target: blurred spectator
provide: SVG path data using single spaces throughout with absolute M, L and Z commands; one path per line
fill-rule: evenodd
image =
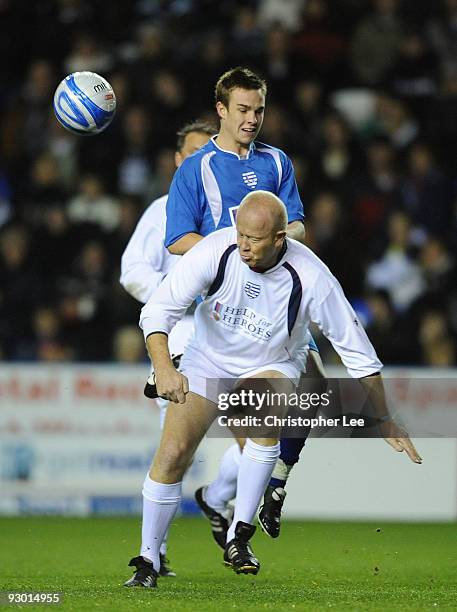
M 67 208 L 68 217 L 72 223 L 91 223 L 97 225 L 102 230 L 108 232 L 116 228 L 119 224 L 120 216 L 119 202 L 114 198 L 107 194 L 101 177 L 95 174 L 87 174 L 81 177 L 79 185 L 79 193 L 68 201 Z
M 457 348 L 455 338 L 451 335 L 448 323 L 443 313 L 439 311 L 431 311 L 425 313 L 420 321 L 419 332 L 419 338 L 421 354 L 421 361 L 422 365 L 438 367 L 452 367 L 457 365 Z
M 34 233 L 32 247 L 37 270 L 42 281 L 42 285 L 49 300 L 55 299 L 61 279 L 65 277 L 71 268 L 73 258 L 82 235 L 75 226 L 70 224 L 64 207 L 57 203 L 53 203 L 46 207 L 42 214 L 41 223 Z
M 53 67 L 50 62 L 43 59 L 36 59 L 30 63 L 28 70 L 18 94 L 14 99 L 6 114 L 5 122 L 2 128 L 3 152 L 8 160 L 19 164 L 19 169 L 25 161 L 30 161 L 31 156 L 38 154 L 46 144 L 46 139 L 49 113 L 56 84 Z M 21 156 L 27 158 L 22 160 Z
M 129 47 L 124 54 L 124 59 L 131 75 L 131 84 L 134 89 L 134 95 L 140 98 L 149 94 L 148 89 L 149 77 L 166 65 L 166 57 L 167 51 L 164 36 L 165 32 L 164 29 L 150 23 L 144 23 L 136 29 L 136 40 Z M 113 88 L 117 95 L 117 90 L 111 81 Z
M 295 32 L 299 30 L 302 22 L 302 13 L 308 0 L 282 0 L 280 3 L 276 0 L 260 0 L 258 10 L 258 24 L 266 30 L 274 25 L 279 25 L 283 28 L 291 32 Z
M 407 164 L 407 173 L 401 183 L 401 193 L 402 207 L 409 215 L 414 223 L 420 226 L 428 233 L 446 236 L 449 230 L 451 219 L 451 192 L 449 182 L 437 166 L 430 148 L 424 142 L 418 142 L 411 147 L 408 153 Z
M 32 351 L 33 359 L 41 361 L 67 361 L 72 359 L 73 353 L 71 349 L 63 343 L 62 338 L 61 325 L 59 317 L 56 311 L 49 307 L 43 306 L 34 311 L 32 337 L 33 338 Z
M 361 294 L 363 286 L 363 278 L 362 255 L 359 249 L 360 244 L 353 233 L 348 217 L 345 213 L 337 196 L 331 192 L 320 192 L 311 204 L 306 237 L 307 243 L 328 266 L 344 288 L 346 294 L 350 299 Z
M 171 75 L 175 80 L 174 94 L 175 100 L 163 100 L 157 108 L 159 114 L 162 108 L 166 114 L 171 114 L 174 122 L 170 132 L 169 126 L 164 126 L 164 132 L 163 137 L 169 146 L 174 145 L 173 139 L 176 131 L 182 123 L 180 118 L 176 121 L 176 115 L 173 109 L 178 109 L 182 116 L 182 108 L 179 108 L 186 94 L 198 116 L 201 116 L 201 109 L 206 109 L 213 101 L 213 90 L 214 84 L 222 73 L 226 71 L 228 57 L 233 57 L 234 63 L 245 63 L 250 60 L 250 56 L 244 57 L 245 49 L 237 46 L 229 47 L 226 42 L 226 33 L 221 31 L 213 31 L 201 36 L 193 62 L 189 63 L 189 59 L 185 58 L 181 68 L 182 72 L 187 76 L 186 80 L 187 92 L 185 92 L 182 83 L 182 79 L 178 79 L 176 74 Z M 194 78 L 194 74 L 200 74 L 199 78 Z M 242 58 L 238 57 L 241 52 Z
M 379 95 L 377 99 L 377 115 L 376 120 L 377 124 L 378 134 L 388 137 L 395 148 L 399 150 L 403 150 L 411 144 L 419 135 L 419 126 L 404 103 L 387 95 Z
M 118 165 L 118 190 L 123 193 L 140 196 L 144 196 L 147 190 L 151 175 L 150 162 L 151 148 L 151 125 L 149 117 L 144 108 L 139 106 L 131 106 L 127 111 L 123 118 L 123 141 L 121 145 L 120 158 Z
M 305 67 L 310 74 L 323 80 L 324 86 L 336 87 L 340 85 L 342 77 L 345 76 L 345 66 L 342 61 L 346 44 L 345 36 L 335 28 L 332 19 L 330 8 L 331 4 L 324 0 L 307 0 L 304 7 L 302 26 L 295 36 L 295 49 L 301 60 L 305 62 Z
M 264 35 L 260 28 L 263 24 L 261 20 L 261 6 L 259 9 L 259 17 L 254 8 L 250 6 L 241 6 L 236 13 L 231 35 L 231 40 L 235 50 L 242 50 L 245 58 L 244 62 L 250 63 L 251 61 L 256 59 L 261 55 L 264 45 Z M 294 1 L 287 2 L 287 0 L 280 6 L 280 11 L 283 15 L 287 9 L 287 5 Z M 278 22 L 275 18 L 273 22 L 268 24 L 267 27 Z M 281 24 L 284 28 L 286 25 Z
M 388 222 L 388 243 L 380 259 L 368 266 L 367 273 L 367 284 L 369 288 L 386 290 L 396 311 L 403 312 L 422 294 L 425 288 L 424 280 L 419 267 L 409 253 L 409 248 L 411 244 L 411 220 L 407 215 L 401 212 L 395 212 L 390 215 Z
M 457 272 L 455 259 L 442 240 L 435 237 L 429 237 L 423 246 L 419 254 L 419 260 L 426 285 L 426 289 L 427 295 L 435 297 L 435 302 L 444 305 L 452 294 L 457 295 Z
M 266 113 L 262 129 L 262 139 L 266 142 L 270 143 L 279 148 L 288 150 L 294 148 L 290 145 L 293 140 L 292 126 L 283 120 L 284 112 L 282 107 L 274 103 L 268 103 L 268 112 Z
M 371 241 L 370 250 L 373 254 L 373 249 L 379 244 L 379 229 L 384 223 L 387 216 L 398 202 L 399 196 L 399 186 L 398 163 L 396 153 L 389 141 L 384 138 L 377 138 L 369 142 L 365 148 L 367 169 L 360 168 L 358 175 L 354 182 L 353 191 L 353 205 L 354 219 L 358 232 L 359 238 L 367 244 Z
M 399 0 L 373 0 L 373 7 L 372 12 L 360 21 L 354 33 L 351 52 L 352 68 L 355 76 L 360 84 L 364 85 L 375 86 L 381 85 L 397 59 L 401 41 L 403 24 L 398 14 Z
M 357 149 L 351 137 L 351 133 L 347 124 L 341 115 L 334 111 L 330 111 L 323 118 L 321 124 L 321 144 L 314 161 L 314 171 L 313 175 L 316 182 L 338 190 L 343 197 L 347 197 L 357 163 Z
M 258 62 L 261 72 L 267 80 L 270 89 L 273 93 L 272 98 L 277 101 L 283 103 L 288 103 L 290 99 L 290 90 L 294 87 L 294 82 L 297 72 L 297 59 L 293 52 L 290 40 L 290 34 L 284 29 L 274 25 L 266 34 L 265 41 L 265 47 L 262 61 Z M 266 117 L 267 119 L 270 112 L 270 103 Z
M 378 290 L 369 293 L 366 297 L 366 302 L 369 317 L 366 327 L 366 331 L 381 361 L 387 364 L 414 364 L 418 362 L 419 349 L 415 334 L 407 315 L 399 318 L 392 305 L 388 292 L 384 290 Z
M 429 39 L 439 59 L 441 76 L 444 79 L 453 78 L 457 78 L 457 0 L 440 0 L 442 11 L 440 15 L 430 20 L 428 24 L 428 33 Z
M 67 192 L 63 187 L 59 171 L 59 165 L 55 156 L 46 151 L 36 157 L 31 167 L 29 182 L 24 184 L 20 191 L 22 208 L 18 212 L 23 220 L 36 226 L 40 225 L 48 207 L 53 206 L 63 206 L 67 196 Z
M 30 234 L 25 227 L 18 225 L 11 225 L 3 228 L 0 234 L 0 344 L 2 352 L 7 359 L 15 360 L 30 357 L 30 346 L 31 320 L 34 307 L 42 298 L 43 289 L 40 277 L 36 272 L 36 264 L 31 252 Z
M 300 150 L 308 156 L 312 156 L 319 144 L 320 138 L 320 121 L 322 114 L 322 87 L 318 80 L 299 80 L 295 87 L 293 103 L 294 105 L 294 137 L 291 146 L 294 150 Z
M 175 157 L 175 148 L 162 148 L 155 159 L 154 169 L 146 193 L 146 202 L 149 203 L 154 199 L 162 195 L 167 192 L 175 171 L 176 170 Z
M 110 265 L 105 248 L 100 241 L 89 241 L 81 248 L 74 266 L 68 273 L 61 286 L 60 312 L 63 324 L 63 336 L 68 343 L 77 347 L 76 359 L 82 361 L 100 361 L 109 360 L 111 356 L 112 320 L 113 315 L 110 294 Z
M 173 71 L 164 69 L 150 76 L 149 103 L 152 110 L 154 119 L 153 124 L 153 131 L 154 137 L 158 139 L 162 146 L 174 146 L 174 142 L 175 134 L 181 124 L 181 118 L 184 112 L 185 98 L 184 88 L 181 81 Z
M 457 75 L 445 80 L 438 95 L 428 107 L 428 131 L 427 129 L 428 142 L 444 152 L 442 160 L 445 166 L 453 175 L 457 175 L 457 114 L 455 110 L 457 106 Z
M 72 50 L 69 55 L 65 60 L 64 65 L 67 74 L 78 71 L 83 71 L 87 70 L 102 74 L 110 70 L 113 65 L 113 60 L 112 56 L 101 48 L 100 43 L 100 35 L 96 36 L 86 30 L 76 33 Z
M 145 361 L 146 354 L 143 335 L 142 334 L 137 326 L 125 326 L 119 328 L 114 335 L 113 344 L 113 357 L 114 361 L 122 363 L 136 363 Z
M 437 65 L 435 56 L 431 51 L 422 33 L 418 31 L 412 30 L 404 35 L 401 41 L 397 60 L 393 65 L 387 79 L 390 83 L 390 88 L 395 96 L 405 100 L 418 119 L 423 124 L 426 118 L 428 105 L 431 99 L 437 92 Z

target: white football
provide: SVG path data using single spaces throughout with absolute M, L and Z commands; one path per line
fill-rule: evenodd
M 73 73 L 63 79 L 56 89 L 53 106 L 56 117 L 63 127 L 74 133 L 85 135 L 92 135 L 100 133 L 110 124 L 114 116 L 116 108 L 116 99 L 113 89 L 106 79 L 93 72 L 84 71 Z

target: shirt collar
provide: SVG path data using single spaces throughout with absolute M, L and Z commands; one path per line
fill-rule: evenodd
M 223 149 L 217 144 L 216 139 L 216 137 L 220 134 L 217 134 L 211 138 L 211 140 L 215 148 L 219 151 L 228 155 L 235 156 L 237 159 L 242 160 L 249 159 L 254 151 L 255 151 L 255 145 L 254 141 L 252 142 L 251 143 L 248 151 L 246 156 L 240 156 L 234 152 Z

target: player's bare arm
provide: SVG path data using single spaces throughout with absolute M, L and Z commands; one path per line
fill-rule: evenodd
M 287 236 L 300 242 L 304 244 L 305 240 L 305 227 L 302 221 L 292 221 L 292 222 L 288 224 L 287 229 Z
M 196 233 L 191 232 L 183 236 L 176 241 L 168 247 L 169 253 L 177 255 L 183 255 L 194 246 L 194 245 L 204 238 L 202 236 Z
M 149 335 L 146 341 L 146 346 L 154 368 L 157 390 L 159 396 L 177 403 L 184 403 L 186 394 L 188 393 L 188 382 L 186 377 L 175 369 L 168 348 L 168 338 L 166 334 L 162 333 L 154 333 Z
M 422 459 L 410 439 L 408 433 L 393 420 L 389 412 L 386 401 L 383 380 L 381 374 L 372 375 L 359 379 L 372 403 L 377 417 L 382 420 L 380 427 L 381 433 L 388 444 L 398 452 L 406 451 L 407 455 L 414 463 L 421 464 Z

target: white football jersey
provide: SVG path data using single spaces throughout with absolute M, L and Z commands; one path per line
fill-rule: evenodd
M 122 256 L 121 263 L 121 273 L 120 282 L 129 294 L 139 301 L 145 303 L 163 279 L 180 258 L 180 256 L 171 254 L 164 245 L 164 240 L 166 224 L 166 205 L 168 196 L 164 195 L 152 202 L 140 219 Z
M 301 370 L 310 336 L 308 330 L 310 322 L 315 322 L 337 351 L 351 376 L 362 377 L 380 371 L 382 365 L 338 282 L 323 262 L 309 249 L 295 240 L 286 239 L 286 251 L 274 267 L 262 273 L 251 270 L 240 258 L 236 242 L 237 237 L 236 228 L 226 228 L 207 236 L 184 255 L 153 294 L 141 312 L 140 325 L 146 337 L 155 331 L 168 334 L 198 294 L 204 298 L 195 311 L 195 333 L 190 343 L 191 350 L 202 353 L 230 376 L 240 376 L 249 371 L 276 363 L 294 361 Z

